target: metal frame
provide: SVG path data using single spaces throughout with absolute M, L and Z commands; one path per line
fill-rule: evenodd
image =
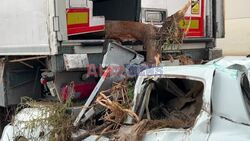
M 41 97 L 41 89 L 39 81 L 40 67 L 40 62 L 35 60 L 33 61 L 29 61 L 29 62 L 28 66 L 20 62 L 2 62 L 1 65 L 2 66 L 0 69 L 1 73 L 0 90 L 0 98 L 1 98 L 0 102 L 0 106 L 5 107 L 12 105 L 15 105 L 20 103 L 22 97 L 27 96 L 36 99 Z M 33 68 L 29 68 L 30 66 L 35 67 Z

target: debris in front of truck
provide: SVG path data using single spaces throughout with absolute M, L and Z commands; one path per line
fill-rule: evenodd
M 148 79 L 143 83 L 145 83 L 144 92 L 144 96 L 139 99 L 135 110 L 137 113 L 131 111 L 132 102 L 129 98 L 128 81 L 123 81 L 116 83 L 111 89 L 104 91 L 100 92 L 99 96 L 97 97 L 96 102 L 91 105 L 95 106 L 100 105 L 104 108 L 102 112 L 98 115 L 93 116 L 87 123 L 89 123 L 92 121 L 91 127 L 87 129 L 91 135 L 99 135 L 99 137 L 104 136 L 114 140 L 125 141 L 136 141 L 141 140 L 143 136 L 147 131 L 165 128 L 184 128 L 184 129 L 192 127 L 201 109 L 202 101 L 202 95 L 204 86 L 201 82 L 192 80 L 172 78 L 173 79 L 163 78 L 158 78 L 154 79 Z M 133 126 L 126 126 L 127 117 L 133 118 Z M 90 124 L 85 124 L 84 128 Z
M 130 87 L 132 87 L 127 84 L 130 84 L 135 83 L 129 80 L 125 80 L 114 84 L 111 89 L 110 89 L 100 92 L 95 101 L 91 106 L 95 109 L 99 109 L 99 113 L 95 112 L 93 116 L 84 121 L 85 123 L 83 127 L 84 129 L 89 131 L 91 135 L 92 134 L 103 136 L 107 136 L 111 137 L 113 133 L 114 134 L 117 133 L 119 129 L 123 124 L 127 117 L 128 116 L 130 116 L 136 122 L 140 121 L 139 120 L 138 116 L 133 112 L 132 113 L 131 107 L 132 97 L 128 95 L 131 93 Z M 85 116 L 86 118 L 86 113 Z M 90 124 L 93 123 L 95 124 Z
M 158 65 L 161 61 L 161 57 L 162 47 L 167 41 L 167 44 L 171 44 L 172 45 L 178 43 L 178 44 L 183 42 L 182 41 L 184 36 L 184 32 L 180 29 L 179 24 L 181 22 L 179 21 L 183 19 L 186 12 L 192 3 L 189 1 L 184 7 L 173 15 L 167 18 L 168 19 L 164 22 L 163 27 L 159 28 L 149 24 L 145 24 L 137 22 L 121 21 L 110 21 L 106 23 L 106 34 L 105 38 L 109 39 L 113 39 L 117 40 L 121 42 L 128 41 L 134 41 L 138 40 L 143 42 L 143 44 L 147 51 L 147 58 L 146 60 L 148 64 L 153 64 Z
M 196 60 L 192 59 L 192 57 L 191 56 L 183 55 L 181 55 L 173 56 L 169 54 L 166 56 L 164 56 L 164 61 L 161 62 L 161 66 L 173 66 L 184 65 L 188 65 L 201 64 L 202 62 L 202 60 Z
M 84 106 L 77 117 L 74 122 L 74 126 L 78 126 L 83 117 L 86 112 L 88 112 L 89 108 L 89 107 L 93 102 L 96 98 L 99 93 L 104 90 L 111 88 L 114 82 L 119 82 L 125 79 L 125 76 L 122 74 L 125 72 L 120 72 L 120 70 L 112 70 L 112 68 L 108 67 L 105 71 L 101 78 L 99 80 L 96 86 L 89 97 L 84 105 Z
M 134 121 L 139 121 L 138 117 L 135 113 L 130 110 L 132 105 L 131 104 L 133 97 L 133 87 L 134 83 L 135 83 L 133 79 L 127 80 L 129 79 L 124 80 L 113 84 L 112 88 L 100 92 L 97 97 L 95 101 L 90 105 L 86 113 L 84 114 L 83 119 L 82 118 L 80 124 L 78 127 L 82 128 L 82 132 L 73 133 L 72 138 L 76 139 L 81 140 L 90 136 L 92 137 L 94 135 L 98 135 L 100 136 L 96 138 L 102 138 L 102 136 L 104 136 L 111 137 L 118 132 L 121 126 L 122 126 L 128 115 L 134 119 Z
M 144 95 L 138 102 L 139 106 L 137 109 L 138 113 L 134 113 L 131 109 L 132 105 L 132 96 L 128 96 L 132 93 L 130 87 L 135 83 L 127 80 L 121 81 L 114 83 L 111 89 L 106 90 L 99 92 L 95 101 L 93 100 L 87 108 L 87 112 L 84 114 L 83 119 L 81 119 L 79 133 L 71 134 L 74 130 L 72 116 L 68 114 L 65 109 L 69 108 L 70 104 L 69 100 L 65 104 L 59 103 L 51 103 L 47 104 L 32 101 L 27 103 L 28 107 L 49 109 L 43 113 L 55 113 L 60 112 L 57 114 L 51 114 L 52 117 L 40 119 L 32 120 L 26 125 L 34 124 L 34 122 L 40 126 L 39 122 L 48 123 L 53 127 L 59 127 L 57 128 L 52 128 L 51 133 L 51 138 L 56 139 L 63 140 L 65 132 L 67 131 L 67 138 L 68 140 L 73 138 L 79 140 L 89 137 L 93 137 L 93 135 L 99 135 L 96 139 L 107 137 L 111 139 L 123 141 L 128 140 L 134 141 L 141 140 L 143 136 L 147 131 L 165 128 L 187 128 L 192 127 L 201 108 L 203 87 L 203 84 L 197 81 L 188 80 L 183 78 L 183 79 L 154 78 L 145 80 Z M 127 126 L 125 124 L 127 117 L 133 118 L 133 126 Z M 64 124 L 66 118 L 71 120 L 66 125 L 59 125 Z M 73 95 L 73 86 L 71 85 L 70 89 Z M 41 117 L 45 117 L 42 114 Z
M 144 60 L 144 56 L 143 56 L 132 49 L 126 47 L 113 41 L 114 42 L 107 42 L 107 45 L 106 43 L 105 47 L 107 51 L 104 56 L 103 59 L 102 63 L 102 67 L 105 68 L 113 65 L 113 67 L 119 66 L 122 67 L 126 65 L 137 65 L 143 63 L 145 59 Z
M 187 31 L 183 31 L 180 26 L 180 21 L 183 20 L 188 9 L 191 5 L 191 4 L 190 0 L 189 0 L 187 4 L 180 10 L 173 15 L 167 18 L 162 27 L 159 31 L 158 33 L 159 38 L 158 43 L 160 48 L 161 47 L 163 46 L 163 50 L 178 50 L 181 45 L 183 42 L 183 40 L 189 29 L 188 27 L 186 30 Z
M 202 83 L 198 81 L 190 80 L 183 78 L 184 79 L 170 78 L 154 78 L 145 80 L 143 89 L 143 93 L 142 97 L 137 97 L 136 105 L 134 110 L 137 111 L 140 121 L 132 126 L 122 127 L 116 137 L 120 141 L 134 141 L 141 140 L 143 136 L 147 131 L 165 128 L 182 128 L 184 129 L 192 127 L 197 117 L 200 112 L 202 105 L 202 95 L 204 87 Z
M 16 136 L 24 134 L 22 132 L 23 129 L 31 133 L 24 133 L 26 134 L 30 134 L 34 131 L 31 130 L 37 129 L 41 130 L 41 132 L 39 136 L 39 138 L 44 138 L 42 137 L 48 136 L 49 140 L 53 141 L 58 140 L 63 141 L 67 141 L 71 140 L 71 134 L 75 129 L 76 128 L 72 125 L 73 121 L 72 117 L 68 112 L 72 103 L 70 99 L 64 103 L 59 102 L 39 101 L 32 100 L 31 98 L 22 98 L 22 103 L 18 106 L 17 110 L 17 114 L 12 118 L 18 118 L 18 120 L 12 120 L 15 122 L 11 123 L 15 126 L 20 126 L 20 130 L 18 127 L 14 132 L 18 135 Z M 29 120 L 21 119 L 20 121 L 20 117 L 24 116 L 26 113 L 29 118 Z M 40 140 L 38 139 L 33 139 L 32 137 L 32 140 Z M 30 111 L 34 111 L 31 114 Z M 21 112 L 21 114 L 18 113 Z
M 114 100 L 109 99 L 106 95 L 101 93 L 97 98 L 96 102 L 102 106 L 106 108 L 106 111 L 104 116 L 103 119 L 105 123 L 110 123 L 110 125 L 104 129 L 101 133 L 101 135 L 105 134 L 107 132 L 112 129 L 112 130 L 116 130 L 120 128 L 127 116 L 128 115 L 132 117 L 137 121 L 139 121 L 139 119 L 137 115 L 129 109 L 126 108 L 126 102 L 122 100 L 121 103 L 118 102 Z
M 89 107 L 96 98 L 98 94 L 102 91 L 109 89 L 112 87 L 113 83 L 122 81 L 126 78 L 125 74 L 127 70 L 125 69 L 125 65 L 139 65 L 144 62 L 144 57 L 133 50 L 125 47 L 121 45 L 114 42 L 108 42 L 106 46 L 107 51 L 103 58 L 102 67 L 106 69 L 99 80 L 96 86 L 89 97 L 81 111 L 74 122 L 74 126 L 78 126 L 84 115 L 89 109 L 88 110 Z M 86 117 L 85 120 L 87 120 Z
M 190 56 L 182 55 L 176 57 L 179 61 L 181 66 L 182 65 L 191 65 L 195 64 L 193 60 Z
M 124 81 L 114 85 L 110 90 L 99 93 L 101 94 L 97 97 L 96 102 L 97 103 L 106 108 L 106 114 L 104 118 L 105 121 L 111 121 L 118 125 L 115 126 L 117 126 L 120 124 L 122 124 L 127 116 L 128 115 L 130 116 L 137 121 L 139 121 L 139 119 L 137 115 L 133 112 L 130 110 L 131 106 L 131 99 L 129 99 L 128 92 L 128 86 L 124 85 Z
M 165 119 L 167 120 L 143 120 L 136 124 L 132 126 L 125 126 L 121 127 L 118 133 L 114 137 L 115 139 L 113 140 L 122 141 L 138 141 L 142 140 L 142 138 L 147 131 L 159 129 L 166 128 L 174 128 L 178 129 L 179 128 L 183 128 L 183 125 L 187 124 L 187 122 L 183 122 L 185 121 L 179 119 L 171 120 Z
M 134 97 L 134 91 L 135 81 L 137 80 L 133 80 L 133 79 L 127 82 L 127 89 L 128 87 L 127 93 L 129 100 L 132 101 Z M 132 107 L 132 104 L 131 105 Z
M 96 102 L 91 104 L 90 107 L 100 105 L 104 108 L 98 109 L 104 111 L 97 114 L 95 112 L 90 116 L 86 113 L 84 117 L 90 117 L 87 119 L 81 120 L 81 124 L 84 122 L 84 129 L 89 131 L 91 135 L 99 135 L 99 137 L 103 136 L 117 140 L 139 140 L 147 131 L 152 130 L 164 128 L 188 128 L 193 126 L 195 121 L 198 114 L 201 109 L 202 101 L 202 95 L 204 86 L 201 82 L 184 79 L 180 79 L 174 78 L 170 79 L 164 78 L 157 78 L 152 79 L 148 79 L 145 81 L 144 96 L 139 99 L 136 104 L 140 107 L 136 107 L 137 114 L 130 111 L 132 104 L 128 97 L 129 97 L 128 82 L 122 81 L 114 85 L 111 89 L 103 91 L 97 96 Z M 133 121 L 134 126 L 126 127 L 126 117 L 133 117 Z M 127 129 L 127 133 L 122 131 L 118 132 L 118 130 L 122 130 L 125 126 Z M 89 125 L 89 128 L 86 128 L 86 125 Z M 145 126 L 147 122 L 147 129 Z

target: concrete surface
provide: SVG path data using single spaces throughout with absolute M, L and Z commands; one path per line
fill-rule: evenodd
M 223 54 L 226 55 L 245 55 L 250 54 L 250 4 L 250 0 L 225 0 L 225 9 L 226 15 L 225 19 L 226 33 L 226 37 L 223 39 L 218 39 L 217 42 L 217 47 L 222 48 L 223 50 Z

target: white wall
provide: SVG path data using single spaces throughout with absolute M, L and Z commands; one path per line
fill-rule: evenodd
M 250 54 L 250 0 L 225 0 L 225 4 L 226 19 L 225 23 L 226 29 L 226 37 L 223 39 L 218 39 L 217 42 L 217 47 L 222 48 L 224 53 L 224 55 L 245 55 Z

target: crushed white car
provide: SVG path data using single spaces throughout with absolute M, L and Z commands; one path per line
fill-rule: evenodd
M 150 103 L 144 102 L 143 98 L 148 97 L 153 98 L 152 96 L 145 96 L 145 84 L 145 80 L 150 79 L 154 81 L 154 85 L 164 84 L 165 88 L 169 86 L 165 85 L 170 83 L 166 80 L 171 80 L 175 82 L 180 86 L 194 88 L 198 87 L 201 82 L 203 85 L 203 90 L 201 91 L 202 97 L 202 103 L 201 107 L 195 106 L 193 112 L 198 109 L 199 111 L 193 124 L 190 128 L 176 129 L 170 128 L 154 130 L 147 132 L 143 138 L 144 141 L 150 141 L 154 140 L 159 141 L 163 141 L 169 139 L 173 141 L 187 140 L 198 141 L 207 140 L 211 141 L 230 140 L 238 140 L 245 141 L 250 140 L 250 87 L 249 83 L 250 59 L 245 57 L 225 57 L 210 62 L 204 65 L 189 66 L 167 67 L 162 67 L 162 72 L 159 76 L 159 68 L 153 68 L 142 72 L 136 83 L 134 100 L 135 102 L 133 110 L 141 117 L 146 110 L 142 107 L 150 107 L 150 104 L 161 104 L 160 101 L 166 101 L 164 93 L 156 99 L 155 98 Z M 189 106 L 183 107 L 182 111 L 186 113 L 192 105 L 191 103 Z M 153 72 L 157 72 L 156 74 L 150 75 L 144 75 Z M 157 93 L 159 93 L 160 89 L 157 89 Z M 177 104 L 181 105 L 181 100 Z M 172 102 L 170 100 L 166 102 Z M 199 103 L 199 98 L 197 99 Z

